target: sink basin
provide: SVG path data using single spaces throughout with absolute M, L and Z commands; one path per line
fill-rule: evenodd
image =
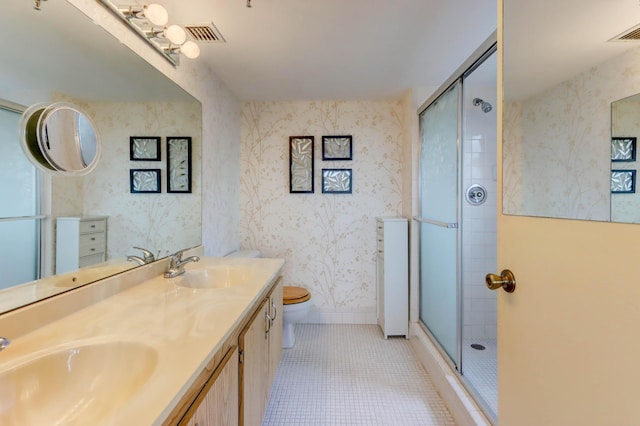
M 107 416 L 124 405 L 147 381 L 154 371 L 157 363 L 157 354 L 155 350 L 145 345 L 134 342 L 110 342 L 76 347 L 47 354 L 0 372 L 0 425 L 18 425 L 97 424 Z
M 86 267 L 76 271 L 54 276 L 55 280 L 52 282 L 55 287 L 59 287 L 72 288 L 81 285 L 93 282 L 100 279 L 125 271 L 137 266 L 131 262 L 127 263 L 114 263 L 112 264 L 102 264 L 98 266 Z
M 174 283 L 179 286 L 183 287 L 199 289 L 220 289 L 229 288 L 237 286 L 245 285 L 253 281 L 254 275 L 250 269 L 245 267 L 223 266 L 212 266 L 202 269 L 196 269 L 188 270 L 182 275 L 174 279 Z

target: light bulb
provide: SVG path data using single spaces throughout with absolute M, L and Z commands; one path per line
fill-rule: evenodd
M 180 52 L 186 56 L 187 58 L 194 59 L 198 57 L 200 53 L 200 49 L 199 47 L 195 42 L 191 41 L 187 41 L 180 47 Z
M 149 5 L 144 8 L 144 12 L 145 16 L 150 23 L 156 26 L 163 26 L 167 24 L 168 20 L 168 13 L 166 9 L 162 6 L 156 3 L 154 3 Z
M 181 45 L 186 42 L 187 35 L 184 29 L 178 25 L 172 25 L 165 29 L 164 34 L 167 39 L 173 44 L 177 45 Z

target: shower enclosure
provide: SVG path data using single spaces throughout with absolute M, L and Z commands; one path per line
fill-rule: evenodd
M 497 120 L 495 107 L 497 70 L 495 44 L 451 83 L 430 100 L 420 114 L 420 160 L 419 216 L 414 219 L 419 225 L 419 278 L 419 321 L 437 344 L 452 366 L 461 374 L 463 381 L 490 415 L 495 418 L 497 414 L 497 389 L 496 338 L 497 332 L 496 295 L 485 286 L 485 273 L 496 270 L 497 178 L 496 174 Z
M 27 160 L 18 143 L 18 125 L 22 112 L 6 105 L 0 100 L 0 259 L 0 266 L 3 272 L 0 278 L 0 289 L 40 278 L 40 221 L 45 217 L 40 214 L 40 174 Z

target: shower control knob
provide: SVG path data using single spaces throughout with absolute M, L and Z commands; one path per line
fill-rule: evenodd
M 500 288 L 504 289 L 507 293 L 514 293 L 516 286 L 516 280 L 514 274 L 510 270 L 506 269 L 502 271 L 500 275 L 492 274 L 491 273 L 486 275 L 485 279 L 487 287 L 491 290 L 496 290 Z
M 483 204 L 486 200 L 487 196 L 487 190 L 483 186 L 478 184 L 474 184 L 469 187 L 466 191 L 466 198 L 468 202 L 472 205 L 479 205 Z

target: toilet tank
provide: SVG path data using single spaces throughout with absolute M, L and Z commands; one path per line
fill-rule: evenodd
M 254 250 L 239 250 L 230 253 L 225 256 L 226 257 L 247 258 L 259 258 L 262 256 L 261 255 L 260 251 Z

